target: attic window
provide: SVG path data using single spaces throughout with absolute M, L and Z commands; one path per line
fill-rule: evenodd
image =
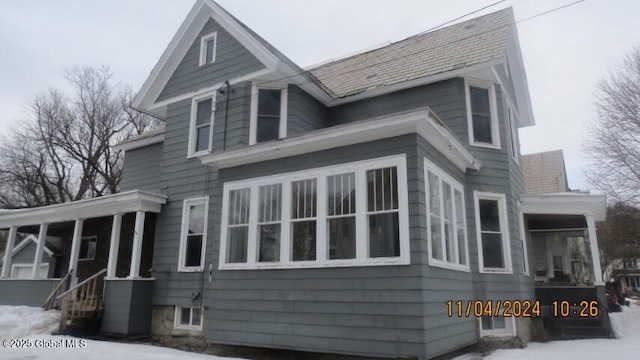
M 215 63 L 217 40 L 217 31 L 212 33 L 208 34 L 201 37 L 200 55 L 200 59 L 199 64 L 201 66 L 208 64 Z

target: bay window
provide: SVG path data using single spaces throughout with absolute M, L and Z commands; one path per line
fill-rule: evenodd
M 406 180 L 406 159 L 403 155 L 352 163 L 228 183 L 224 185 L 220 264 L 221 269 L 279 268 L 409 264 L 408 206 Z M 255 201 L 257 206 L 249 206 L 251 201 Z

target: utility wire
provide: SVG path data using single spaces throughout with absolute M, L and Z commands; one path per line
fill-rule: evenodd
M 499 4 L 504 2 L 507 0 L 502 0 L 498 1 L 478 9 L 471 12 L 465 14 L 453 19 L 432 27 L 417 34 L 412 36 L 419 36 L 431 31 L 438 29 L 444 26 L 452 23 L 456 21 L 464 18 L 470 15 L 472 15 L 481 11 Z
M 355 68 L 352 66 L 366 62 L 363 60 L 355 62 L 350 68 L 343 71 L 331 72 L 323 76 L 312 76 L 312 80 L 305 81 L 294 85 L 300 86 L 308 84 L 315 83 L 314 79 L 321 82 L 325 80 L 329 79 L 376 66 L 410 56 L 440 48 L 473 38 L 489 34 L 497 31 L 509 26 L 528 21 L 578 4 L 587 0 L 578 0 L 573 2 L 527 17 L 498 26 L 479 33 L 434 46 L 426 48 L 407 54 L 405 54 Z M 267 80 L 256 83 L 257 87 L 280 82 L 299 76 L 304 76 L 310 74 L 310 71 L 304 71 L 273 80 Z M 247 95 L 231 99 L 235 102 L 244 99 L 253 99 L 257 95 Z M 230 106 L 227 110 L 238 107 L 245 106 L 244 101 L 238 104 Z M 336 97 L 339 99 L 348 97 L 348 95 Z M 519 3 L 526 1 L 524 0 Z

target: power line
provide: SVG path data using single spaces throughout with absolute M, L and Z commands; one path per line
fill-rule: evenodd
M 498 1 L 488 5 L 481 8 L 465 14 L 453 19 L 432 27 L 419 33 L 413 36 L 419 36 L 431 31 L 441 28 L 441 27 L 452 23 L 456 21 L 484 10 L 504 2 L 507 0 L 501 0 L 499 1 Z
M 388 59 L 372 63 L 361 67 L 354 68 L 352 67 L 346 70 L 339 72 L 331 72 L 324 76 L 320 77 L 316 77 L 309 71 L 300 72 L 277 79 L 261 81 L 256 85 L 261 86 L 281 82 L 299 76 L 303 76 L 311 74 L 312 78 L 316 79 L 321 82 L 325 80 L 329 79 L 376 66 L 410 56 L 436 49 L 497 31 L 509 26 L 528 21 L 578 4 L 587 0 L 578 0 L 571 3 L 560 6 L 531 16 L 489 29 L 483 32 L 478 33 L 462 38 L 427 48 L 422 49 L 411 53 L 393 57 Z M 243 99 L 253 99 L 258 95 L 246 95 L 232 99 L 234 102 Z M 314 79 L 308 81 L 294 84 L 300 86 L 308 84 L 315 83 Z M 230 107 L 225 110 L 227 111 L 239 107 L 244 106 L 244 102 Z M 361 60 L 354 63 L 354 65 L 365 62 Z M 517 4 L 521 3 L 528 0 L 523 0 Z M 345 98 L 345 95 L 337 98 Z

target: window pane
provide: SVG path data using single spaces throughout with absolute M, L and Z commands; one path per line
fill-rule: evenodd
M 316 259 L 316 220 L 312 221 L 304 221 L 294 222 L 292 225 L 292 261 L 310 261 Z
M 258 115 L 275 115 L 279 117 L 280 113 L 281 99 L 281 95 L 282 91 L 278 89 L 259 89 Z
M 493 231 L 500 232 L 500 221 L 499 204 L 497 200 L 488 200 L 480 199 L 479 202 L 479 207 L 481 227 L 481 231 Z
M 209 63 L 213 62 L 214 58 L 215 44 L 215 39 L 211 39 L 206 42 L 206 52 L 205 63 Z
M 182 325 L 190 325 L 190 323 L 191 309 L 187 307 L 181 307 L 180 310 L 180 316 L 179 323 Z
M 282 184 L 275 184 L 273 185 L 261 186 L 259 189 L 259 213 L 258 222 L 273 222 L 280 221 L 281 217 L 281 197 Z
M 479 142 L 491 144 L 493 143 L 492 139 L 491 120 L 490 116 L 476 115 L 474 114 L 472 117 L 473 121 L 474 141 Z
M 482 328 L 484 330 L 492 330 L 492 321 L 490 317 L 486 316 L 482 316 L 481 318 Z
M 454 231 L 453 224 L 445 220 L 444 232 L 445 244 L 446 262 L 455 262 L 454 247 Z
M 460 264 L 465 265 L 467 264 L 466 255 L 466 238 L 464 222 L 463 199 L 462 193 L 458 190 L 454 190 L 455 206 L 455 210 L 457 222 L 456 227 L 457 231 L 458 243 L 458 260 Z
M 440 181 L 438 176 L 428 171 L 429 183 L 429 202 L 431 214 L 441 216 L 440 205 Z
M 227 263 L 246 263 L 247 261 L 248 228 L 248 226 L 242 226 L 240 227 L 234 227 L 228 229 L 228 238 L 227 236 L 228 244 L 228 258 Z
M 355 216 L 348 217 L 338 218 L 328 220 L 329 232 L 329 259 L 354 259 L 356 256 L 356 225 Z
M 443 181 L 442 183 L 444 214 L 445 227 L 444 231 L 446 252 L 448 262 L 455 262 L 454 245 L 454 235 L 453 212 L 453 201 L 451 191 L 452 191 L 451 186 L 447 183 Z
M 355 172 L 327 177 L 328 197 L 328 215 L 342 215 L 355 214 L 356 210 Z
M 291 215 L 292 219 L 315 218 L 317 213 L 317 179 L 308 179 L 310 180 L 295 181 L 291 183 L 292 199 L 292 211 Z
M 229 212 L 228 225 L 233 225 L 248 224 L 249 220 L 250 191 L 251 189 L 247 189 L 231 190 L 229 193 Z
M 260 225 L 258 228 L 260 240 L 259 241 L 260 246 L 259 257 L 259 262 L 277 262 L 280 258 L 280 242 L 281 228 L 280 224 L 271 224 L 269 225 Z
M 192 317 L 192 325 L 195 326 L 199 326 L 201 325 L 202 313 L 202 308 L 193 308 Z
M 442 243 L 442 239 L 440 218 L 432 215 L 430 218 L 431 222 L 431 232 L 432 250 L 431 248 L 433 258 L 441 260 L 443 259 Z
M 197 102 L 197 108 L 196 125 L 208 124 L 211 122 L 212 110 L 212 99 L 202 100 Z
M 257 126 L 256 141 L 259 142 L 274 140 L 279 138 L 280 117 L 263 116 L 259 116 L 257 120 Z
M 369 215 L 369 247 L 370 258 L 383 257 L 395 257 L 400 256 L 399 225 L 398 218 L 398 213 L 394 212 L 392 213 L 388 213 L 373 215 Z
M 489 90 L 489 89 L 470 86 L 469 90 L 470 92 L 472 112 L 476 114 L 490 115 Z
M 196 148 L 195 150 L 196 152 L 208 150 L 209 149 L 209 145 L 210 127 L 208 124 L 207 126 L 203 126 L 196 129 Z
M 203 203 L 202 205 L 193 205 L 189 207 L 189 217 L 188 230 L 188 234 L 202 234 L 204 227 L 204 218 L 205 216 L 204 211 L 205 207 Z
M 505 317 L 499 316 L 497 317 L 493 317 L 493 329 L 505 329 L 506 327 Z
M 484 267 L 489 268 L 504 268 L 504 264 L 502 246 L 502 238 L 500 234 L 492 234 L 482 233 L 482 241 L 483 259 Z
M 396 209 L 398 208 L 397 183 L 397 170 L 394 166 L 393 168 L 386 168 L 367 171 L 368 193 L 368 211 L 380 211 Z
M 87 254 L 87 258 L 92 259 L 96 258 L 95 257 L 96 251 L 96 245 L 97 239 L 95 238 L 93 238 L 89 240 L 88 245 Z
M 88 254 L 89 240 L 88 238 L 83 238 L 85 239 L 81 239 L 79 255 L 79 259 L 84 259 L 88 258 Z
M 187 238 L 186 251 L 185 262 L 184 267 L 194 267 L 201 266 L 202 246 L 202 235 L 188 235 Z

